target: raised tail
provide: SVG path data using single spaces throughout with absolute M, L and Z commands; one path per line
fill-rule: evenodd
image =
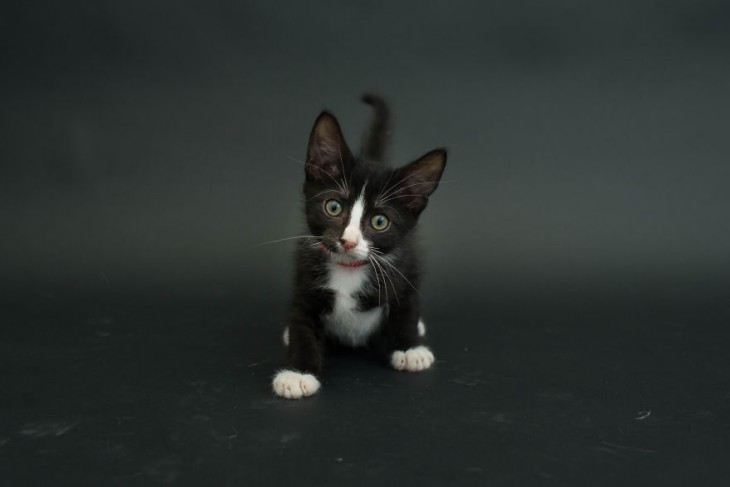
M 386 162 L 387 152 L 389 145 L 392 132 L 392 122 L 390 109 L 387 103 L 382 97 L 372 94 L 364 94 L 361 99 L 365 103 L 371 106 L 374 110 L 374 114 L 369 129 L 364 135 L 362 147 L 362 155 L 364 159 L 375 161 Z

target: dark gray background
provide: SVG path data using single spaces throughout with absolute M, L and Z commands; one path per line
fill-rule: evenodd
M 730 137 L 730 3 L 717 1 L 509 2 L 153 2 L 96 0 L 81 2 L 3 2 L 0 8 L 0 485 L 253 485 L 434 485 L 730 485 L 730 369 L 728 346 L 730 263 Z M 257 243 L 300 234 L 301 163 L 311 125 L 323 107 L 336 112 L 353 147 L 371 114 L 357 99 L 365 89 L 389 96 L 396 114 L 395 160 L 402 164 L 441 144 L 451 149 L 445 180 L 421 220 L 429 272 L 422 288 L 435 367 L 422 375 L 397 373 L 363 352 L 328 355 L 321 393 L 302 402 L 277 399 L 270 390 L 272 373 L 286 364 L 280 337 L 289 294 L 292 242 L 256 247 Z
M 629 298 L 643 294 L 667 300 L 697 298 L 722 291 L 730 279 L 729 210 L 730 35 L 728 2 L 690 0 L 643 2 L 211 2 L 15 2 L 3 5 L 0 17 L 0 157 L 1 201 L 0 280 L 13 290 L 51 296 L 73 293 L 128 293 L 223 296 L 257 293 L 282 305 L 289 283 L 291 242 L 252 248 L 257 243 L 301 233 L 299 192 L 307 134 L 318 111 L 327 107 L 339 117 L 351 146 L 356 147 L 370 114 L 357 98 L 367 89 L 390 97 L 397 117 L 393 160 L 402 164 L 439 145 L 451 148 L 448 170 L 422 221 L 430 273 L 424 287 L 430 300 L 449 306 L 461 299 L 521 299 L 561 292 Z

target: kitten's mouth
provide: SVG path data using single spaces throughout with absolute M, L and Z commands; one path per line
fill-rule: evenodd
M 357 268 L 369 263 L 368 260 L 360 260 L 345 254 L 334 252 L 332 251 L 322 244 L 320 244 L 319 248 L 323 253 L 329 257 L 332 262 L 340 266 L 344 267 L 353 268 Z

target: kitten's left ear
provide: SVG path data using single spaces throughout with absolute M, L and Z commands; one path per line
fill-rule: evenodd
M 406 206 L 417 215 L 425 209 L 429 197 L 437 188 L 445 167 L 447 159 L 446 149 L 441 148 L 432 151 L 411 163 L 398 170 L 398 184 L 395 188 L 394 195 L 402 196 Z

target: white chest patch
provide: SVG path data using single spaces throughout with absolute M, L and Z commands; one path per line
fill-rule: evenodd
M 369 266 L 364 266 L 357 268 L 348 268 L 329 263 L 329 280 L 326 287 L 335 293 L 335 299 L 332 312 L 322 317 L 327 331 L 345 344 L 352 346 L 360 346 L 365 344 L 368 339 L 381 323 L 383 311 L 381 306 L 364 312 L 357 310 L 358 302 L 356 296 L 368 283 Z

